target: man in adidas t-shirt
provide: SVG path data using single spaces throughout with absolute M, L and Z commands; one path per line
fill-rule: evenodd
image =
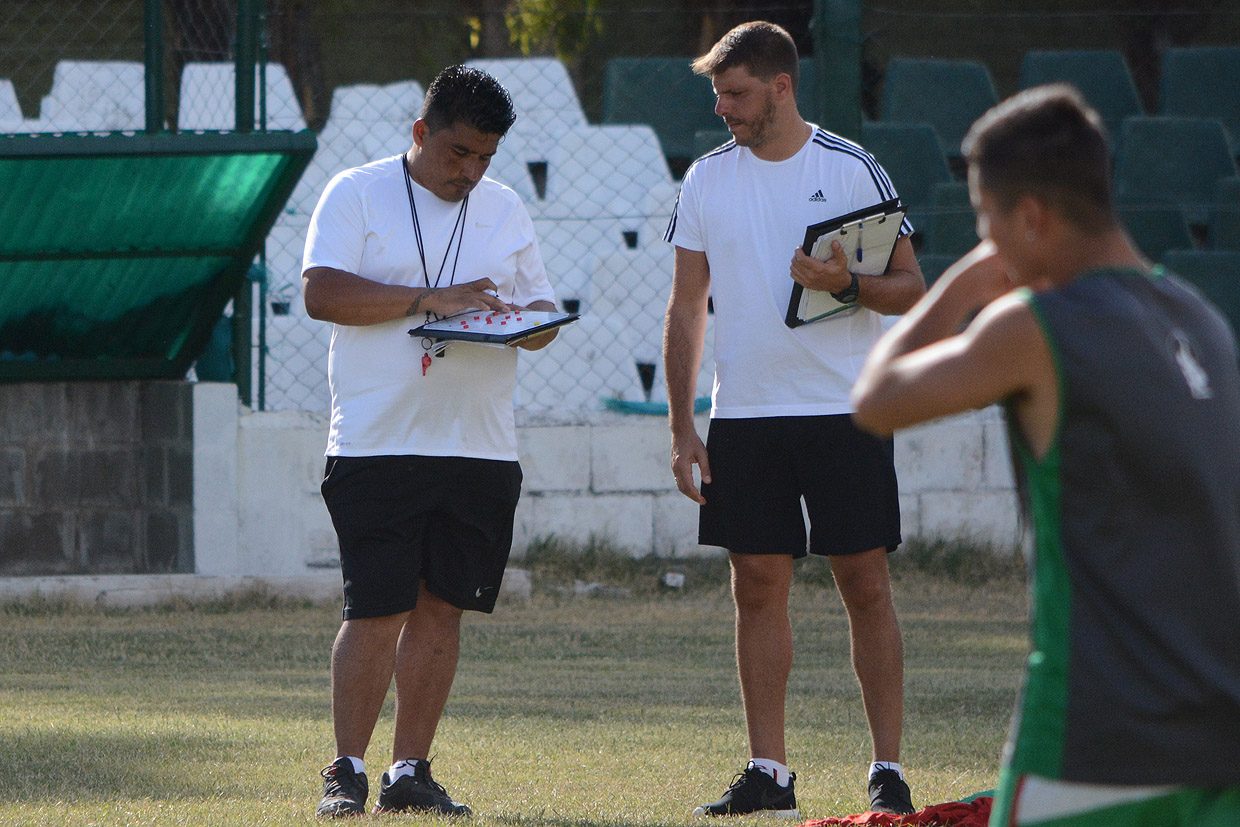
M 716 109 L 735 139 L 694 162 L 686 174 L 665 239 L 675 245 L 674 283 L 666 321 L 665 361 L 672 435 L 672 467 L 680 491 L 700 504 L 699 542 L 729 549 L 736 607 L 737 659 L 752 760 L 720 800 L 697 809 L 707 816 L 770 810 L 790 817 L 798 814 L 784 746 L 784 706 L 793 648 L 787 606 L 794 560 L 807 554 L 802 498 L 811 523 L 808 552 L 827 556 L 850 619 L 851 648 L 873 742 L 869 787 L 872 810 L 898 813 L 913 811 L 899 761 L 902 719 L 902 643 L 891 597 L 886 555 L 902 541 L 891 442 L 861 432 L 851 423 L 849 393 L 865 358 L 882 331 L 881 314 L 901 314 L 926 292 L 905 226 L 884 275 L 860 276 L 850 273 L 841 248 L 827 263 L 811 259 L 798 250 L 807 227 L 897 197 L 882 167 L 860 147 L 804 121 L 797 110 L 798 57 L 792 38 L 779 26 L 753 21 L 732 30 L 692 67 L 710 77 L 717 97 Z M 692 404 L 707 320 L 708 296 L 715 310 L 715 379 L 709 436 L 704 445 L 694 427 Z M 783 324 L 794 282 L 857 304 L 856 310 L 793 329 Z M 701 490 L 694 483 L 693 464 L 700 468 Z

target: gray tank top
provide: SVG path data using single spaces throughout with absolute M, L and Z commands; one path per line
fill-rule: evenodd
M 1026 296 L 1052 347 L 1060 380 L 1060 424 L 1049 454 L 1036 461 L 1013 432 L 1014 458 L 1035 531 L 1033 651 L 1009 760 L 1016 771 L 1070 780 L 1120 784 L 1240 783 L 1240 378 L 1235 337 L 1219 313 L 1186 284 L 1157 268 L 1150 274 L 1129 270 L 1093 272 L 1062 288 Z

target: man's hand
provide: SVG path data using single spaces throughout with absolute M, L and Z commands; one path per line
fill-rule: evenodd
M 847 266 L 847 257 L 839 241 L 832 241 L 832 257 L 826 261 L 820 261 L 808 255 L 799 247 L 795 249 L 790 268 L 790 274 L 792 279 L 806 288 L 833 293 L 841 292 L 850 286 L 852 278 Z
M 710 473 L 706 447 L 696 432 L 696 431 L 679 436 L 674 434 L 671 447 L 671 466 L 678 488 L 682 494 L 699 504 L 705 504 L 705 499 L 694 482 L 693 465 L 699 466 L 702 484 L 710 483 Z
M 540 350 L 548 345 L 558 334 L 560 328 L 553 328 L 546 331 L 520 340 L 510 345 L 530 351 Z M 555 312 L 556 308 L 552 302 L 539 300 L 527 306 L 512 305 L 512 310 L 519 311 Z
M 497 311 L 510 311 L 512 307 L 498 299 L 496 286 L 490 278 L 483 278 L 471 282 L 450 285 L 442 288 L 424 288 L 414 299 L 406 311 L 405 316 L 414 316 L 422 312 L 430 312 L 442 316 L 449 316 L 472 309 L 487 309 Z

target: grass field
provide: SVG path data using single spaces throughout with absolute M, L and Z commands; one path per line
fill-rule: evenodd
M 121 611 L 34 601 L 0 607 L 0 753 L 7 769 L 0 785 L 0 825 L 311 825 L 321 785 L 316 771 L 332 758 L 327 665 L 339 607 L 294 603 L 251 593 L 227 602 Z M 435 777 L 475 810 L 477 827 L 572 827 L 691 824 L 692 806 L 716 797 L 747 757 L 732 656 L 732 613 L 722 561 L 693 561 L 675 567 L 687 575 L 684 589 L 662 592 L 656 584 L 668 561 L 626 561 L 601 552 L 569 558 L 552 548 L 529 556 L 537 587 L 530 602 L 504 602 L 493 617 L 469 616 L 464 626 L 461 667 L 436 743 Z M 917 806 L 956 799 L 992 786 L 1026 647 L 1024 582 L 1014 567 L 957 560 L 941 549 L 892 559 L 906 650 L 905 764 Z M 789 762 L 798 775 L 798 801 L 808 819 L 862 811 L 868 735 L 847 651 L 846 619 L 823 563 L 813 559 L 802 564 L 791 601 L 797 653 L 788 699 Z M 390 755 L 390 699 L 368 758 L 373 791 Z M 573 594 L 573 580 L 612 586 L 603 597 Z M 388 816 L 376 823 L 444 822 L 440 819 Z

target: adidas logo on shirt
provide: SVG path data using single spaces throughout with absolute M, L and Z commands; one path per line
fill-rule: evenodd
M 820 189 L 808 198 L 810 202 L 825 202 L 826 200 L 821 189 Z

